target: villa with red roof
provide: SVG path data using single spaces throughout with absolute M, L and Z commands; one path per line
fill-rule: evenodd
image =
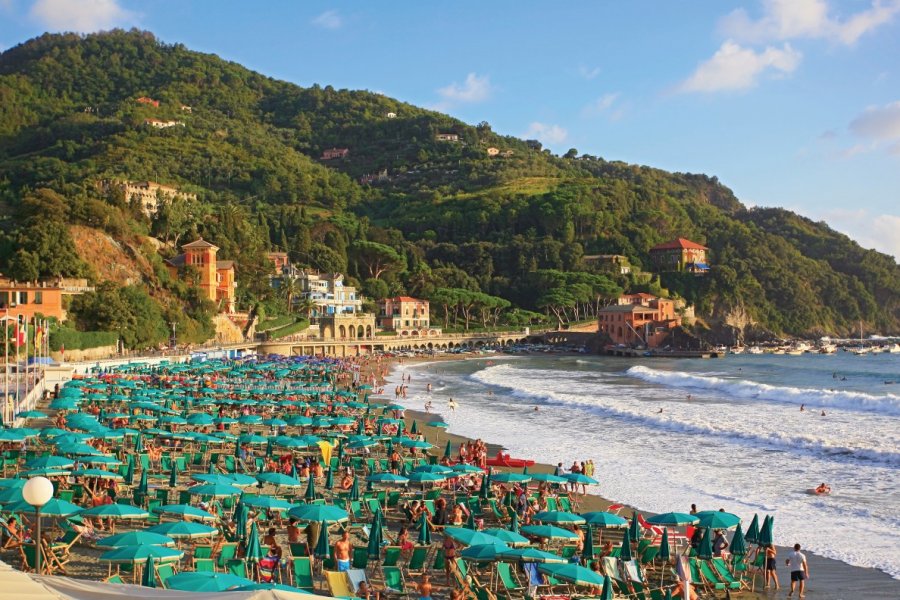
M 199 276 L 197 282 L 204 296 L 216 304 L 220 312 L 235 313 L 235 297 L 236 287 L 234 261 L 217 259 L 218 247 L 206 241 L 201 238 L 182 246 L 183 253 L 164 261 L 172 279 L 179 279 L 182 269 L 187 268 L 195 270 Z
M 649 250 L 650 258 L 659 271 L 684 271 L 699 274 L 707 272 L 709 268 L 706 255 L 708 248 L 702 245 L 684 238 L 678 238 L 672 241 L 656 245 Z
M 381 327 L 386 331 L 393 331 L 400 335 L 428 335 L 430 328 L 429 301 L 406 296 L 398 296 L 391 298 L 385 298 L 379 302 L 380 310 L 378 320 Z

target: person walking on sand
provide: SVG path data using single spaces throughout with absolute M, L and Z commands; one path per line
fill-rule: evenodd
M 770 583 L 774 583 L 775 590 L 779 590 L 780 586 L 777 575 L 777 552 L 775 547 L 772 543 L 765 547 L 765 571 L 764 576 L 765 588 L 770 588 Z
M 801 544 L 795 544 L 793 548 L 793 552 L 790 553 L 786 562 L 790 569 L 790 590 L 787 597 L 792 597 L 796 586 L 798 589 L 798 598 L 804 598 L 805 581 L 809 579 L 809 569 L 806 557 L 801 551 Z

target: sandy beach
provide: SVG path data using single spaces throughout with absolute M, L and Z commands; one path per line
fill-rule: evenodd
M 900 599 L 900 581 L 879 570 L 858 567 L 817 555 L 804 549 L 809 563 L 811 576 L 808 584 L 806 597 L 827 600 L 876 599 Z M 438 440 L 436 451 L 441 451 L 449 438 L 456 448 L 459 443 L 470 440 L 466 436 L 449 433 L 441 429 L 427 426 L 427 422 L 440 418 L 440 410 L 430 413 L 407 408 L 405 415 L 408 427 L 416 420 L 418 429 L 431 441 Z M 751 597 L 757 600 L 787 597 L 789 586 L 789 574 L 783 564 L 790 549 L 778 546 L 780 590 L 758 590 L 762 585 L 761 576 L 758 581 L 756 593 L 742 593 L 742 597 Z M 604 510 L 617 501 L 589 492 L 581 502 L 580 511 Z M 529 471 L 540 472 L 553 472 L 554 466 L 547 464 L 537 464 Z M 436 358 L 430 357 L 426 359 L 404 359 L 402 364 L 414 364 L 418 362 L 433 362 Z M 485 440 L 488 445 L 490 454 L 496 454 L 502 447 Z M 619 514 L 630 516 L 635 507 L 626 506 Z M 567 467 L 573 457 L 562 456 L 558 459 Z M 461 358 L 442 357 L 436 360 L 466 360 Z M 687 511 L 688 507 L 674 507 L 671 509 Z M 594 476 L 599 479 L 602 487 L 602 472 Z M 588 458 L 591 453 L 587 450 L 582 458 Z M 647 516 L 654 514 L 638 511 Z M 797 541 L 803 545 L 803 540 Z

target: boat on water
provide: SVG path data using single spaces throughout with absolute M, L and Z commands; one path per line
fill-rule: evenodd
M 837 345 L 830 343 L 826 343 L 819 347 L 819 354 L 835 354 L 837 351 Z
M 894 343 L 894 344 L 887 346 L 882 347 L 882 351 L 886 353 L 900 353 L 900 343 Z
M 489 457 L 486 462 L 487 465 L 492 466 L 497 466 L 515 468 L 521 468 L 535 465 L 535 461 L 521 458 L 513 458 L 508 454 L 499 453 L 495 456 Z
M 783 352 L 784 354 L 796 356 L 801 355 L 805 353 L 805 350 L 797 348 L 789 348 Z
M 772 350 L 771 354 L 776 355 L 782 355 L 786 354 L 786 352 L 785 348 L 779 347 Z
M 751 346 L 747 352 L 750 354 L 763 354 L 763 349 L 758 346 Z
M 732 346 L 730 350 L 731 355 L 732 354 L 742 354 L 745 352 L 745 348 L 742 346 Z

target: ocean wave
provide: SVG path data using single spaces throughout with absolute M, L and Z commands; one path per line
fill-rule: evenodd
M 773 402 L 798 404 L 803 403 L 820 408 L 825 407 L 870 412 L 893 416 L 900 416 L 900 396 L 892 394 L 878 395 L 847 391 L 832 391 L 823 389 L 776 386 L 745 380 L 703 376 L 677 371 L 664 371 L 638 365 L 627 369 L 626 375 L 643 381 L 676 388 L 710 390 L 735 398 L 759 400 Z
M 673 412 L 658 414 L 624 405 L 616 398 L 613 390 L 607 395 L 597 394 L 594 388 L 590 394 L 577 394 L 550 389 L 547 384 L 558 372 L 531 371 L 526 379 L 520 370 L 507 366 L 495 366 L 475 372 L 470 376 L 474 381 L 506 389 L 510 396 L 525 399 L 532 403 L 576 408 L 600 417 L 611 417 L 653 429 L 708 438 L 714 436 L 729 442 L 786 451 L 801 451 L 824 458 L 843 462 L 868 461 L 890 467 L 900 467 L 900 452 L 869 447 L 847 446 L 824 437 L 818 437 L 808 432 L 785 430 L 779 427 L 762 432 L 752 427 L 733 427 L 737 420 L 732 416 L 707 413 L 693 419 L 675 416 Z

